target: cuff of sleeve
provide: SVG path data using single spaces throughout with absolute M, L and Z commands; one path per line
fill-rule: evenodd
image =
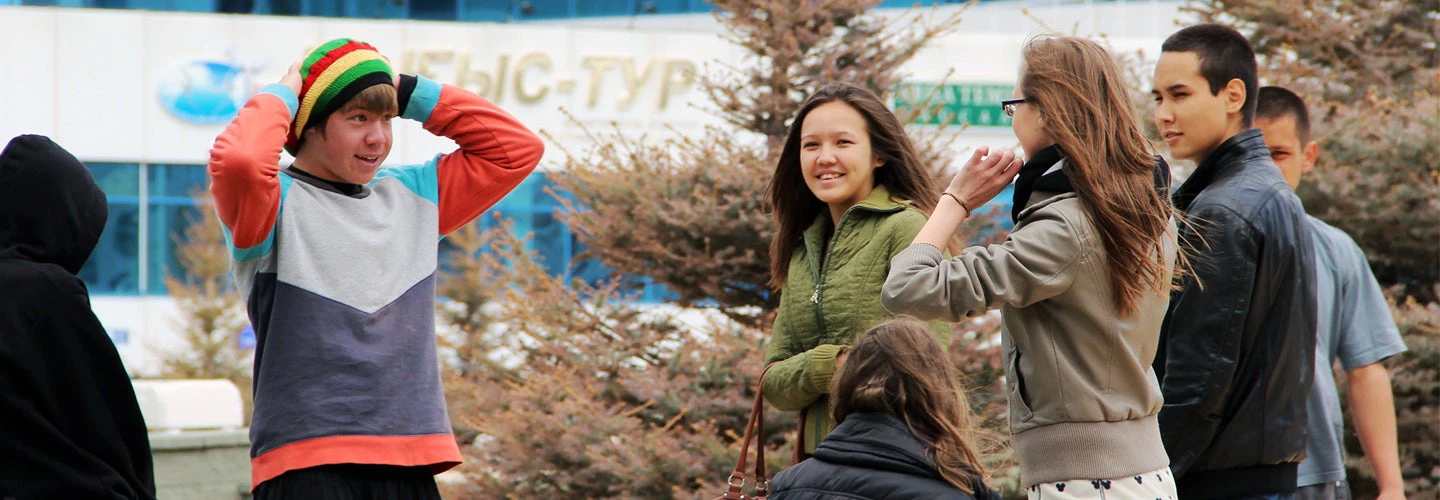
M 423 123 L 428 120 L 441 95 L 442 85 L 436 81 L 420 76 L 402 75 L 401 88 L 397 90 L 397 97 L 404 97 L 401 116 L 404 118 L 413 120 Z M 406 77 L 413 79 L 413 88 L 408 89 L 408 97 L 401 95 L 407 85 Z
M 892 268 L 906 268 L 917 265 L 922 265 L 928 267 L 934 267 L 944 260 L 943 252 L 937 247 L 928 243 L 915 243 L 903 250 L 894 257 L 891 264 Z
M 292 89 L 284 84 L 274 83 L 264 86 L 259 93 L 273 95 L 281 99 L 286 105 L 293 120 L 298 110 L 299 103 L 298 97 Z
M 1381 346 L 1372 348 L 1360 353 L 1347 356 L 1341 356 L 1342 371 L 1348 372 L 1372 364 L 1381 362 L 1391 357 L 1407 351 L 1408 347 L 1400 339 L 1398 331 L 1392 329 L 1384 333 L 1395 338 L 1396 342 Z
M 416 85 L 416 76 L 411 75 L 399 74 L 399 86 L 397 87 L 398 115 L 404 117 L 405 113 Z
M 847 346 L 832 344 L 822 344 L 811 350 L 809 374 L 810 391 L 825 394 L 829 392 L 829 385 L 835 374 L 837 368 L 836 363 L 837 356 L 847 348 Z

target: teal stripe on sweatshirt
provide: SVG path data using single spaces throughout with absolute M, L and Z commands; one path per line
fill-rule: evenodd
M 412 192 L 438 206 L 439 201 L 438 186 L 438 161 L 442 156 L 438 154 L 424 164 L 393 167 L 380 170 L 370 184 L 372 186 L 384 179 L 393 178 L 399 181 Z
M 273 224 L 264 241 L 256 245 L 248 248 L 240 248 L 236 247 L 230 230 L 225 224 L 221 224 L 226 245 L 230 252 L 233 259 L 237 262 L 244 262 L 262 257 L 270 253 L 273 248 L 275 233 L 275 228 Z M 278 215 L 283 209 L 286 196 L 294 180 L 284 173 L 279 176 L 280 186 L 280 205 L 277 209 L 276 225 L 279 221 Z
M 428 120 L 440 97 L 442 85 L 436 81 L 420 76 L 416 76 L 416 85 L 410 96 L 403 118 L 414 120 L 424 123 Z
M 298 97 L 292 89 L 285 85 L 277 83 L 272 83 L 263 87 L 259 93 L 275 95 L 284 101 L 290 113 L 292 120 L 297 112 L 299 107 Z

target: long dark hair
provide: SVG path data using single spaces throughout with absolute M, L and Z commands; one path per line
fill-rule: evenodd
M 944 480 L 962 491 L 972 494 L 983 486 L 987 474 L 975 446 L 976 438 L 967 397 L 960 384 L 959 373 L 926 325 L 909 316 L 898 316 L 877 326 L 858 338 L 833 381 L 830 393 L 834 399 L 832 418 L 838 425 L 852 413 L 873 412 L 889 414 L 904 422 L 911 433 L 925 445 L 927 452 Z
M 774 174 L 768 187 L 768 202 L 779 227 L 771 243 L 771 286 L 778 291 L 783 287 L 794 250 L 801 240 L 803 232 L 826 206 L 808 189 L 800 161 L 802 125 L 809 112 L 821 105 L 834 101 L 844 102 L 864 117 L 873 154 L 884 163 L 874 171 L 875 184 L 886 186 L 893 198 L 907 200 L 915 207 L 928 215 L 934 208 L 936 201 L 931 179 L 916 149 L 899 121 L 875 93 L 863 87 L 843 82 L 834 82 L 822 86 L 803 103 L 790 125 Z
M 1174 282 L 1175 272 L 1166 273 L 1164 242 L 1174 210 L 1170 199 L 1154 187 L 1154 171 L 1158 163 L 1139 129 L 1123 76 L 1110 53 L 1097 43 L 1080 37 L 1059 36 L 1031 39 L 1023 49 L 1023 73 L 1020 83 L 1022 95 L 1040 113 L 1045 134 L 1054 141 L 1065 158 L 1065 170 L 1095 227 L 1106 252 L 1117 308 L 1123 316 L 1134 312 L 1138 300 L 1147 292 L 1168 291 Z M 1173 269 L 1182 270 L 1185 265 L 1182 254 Z

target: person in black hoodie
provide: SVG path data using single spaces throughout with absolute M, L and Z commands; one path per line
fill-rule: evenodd
M 1180 235 L 1187 247 L 1198 250 L 1192 273 L 1173 294 L 1153 366 L 1165 401 L 1158 419 L 1180 498 L 1287 498 L 1296 491 L 1298 465 L 1305 457 L 1307 400 L 1313 380 L 1317 320 L 1313 242 L 1302 204 L 1275 166 L 1260 130 L 1251 128 L 1258 95 L 1256 58 L 1246 38 L 1231 28 L 1216 24 L 1202 24 L 1181 29 L 1165 41 L 1153 75 L 1154 121 L 1174 157 L 1194 161 L 1198 166 L 1173 195 L 1173 204 L 1188 220 Z
M 27 135 L 14 138 L 0 154 L 0 499 L 155 499 L 152 459 L 146 427 L 130 381 L 114 345 L 91 310 L 87 289 L 77 275 L 96 245 L 107 218 L 107 199 L 83 164 L 47 137 Z
M 848 351 L 829 392 L 835 398 L 831 416 L 838 426 L 820 443 L 812 457 L 778 474 L 771 484 L 771 499 L 780 500 L 835 498 L 999 500 L 1000 496 L 984 484 L 986 472 L 975 449 L 971 413 L 956 370 L 926 325 L 906 315 L 882 323 L 861 336 Z

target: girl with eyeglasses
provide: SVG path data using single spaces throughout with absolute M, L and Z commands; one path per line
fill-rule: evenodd
M 937 208 L 912 245 L 894 258 L 883 292 L 883 304 L 892 312 L 952 321 L 1000 308 L 1012 437 L 1023 484 L 1030 498 L 1170 498 L 1176 495 L 1156 416 L 1164 402 L 1152 366 L 1177 269 L 1186 267 L 1177 249 L 1176 225 L 1168 195 L 1169 168 L 1152 153 L 1138 126 L 1123 78 L 1110 53 L 1093 41 L 1074 37 L 1042 37 L 1027 42 L 1015 98 L 1002 103 L 1028 160 L 1018 170 L 1011 215 L 1016 226 L 1001 244 L 967 248 L 951 259 L 942 258 L 942 249 L 969 213 L 994 197 L 1017 173 L 1005 163 L 980 161 L 996 153 L 980 147 L 942 195 Z

